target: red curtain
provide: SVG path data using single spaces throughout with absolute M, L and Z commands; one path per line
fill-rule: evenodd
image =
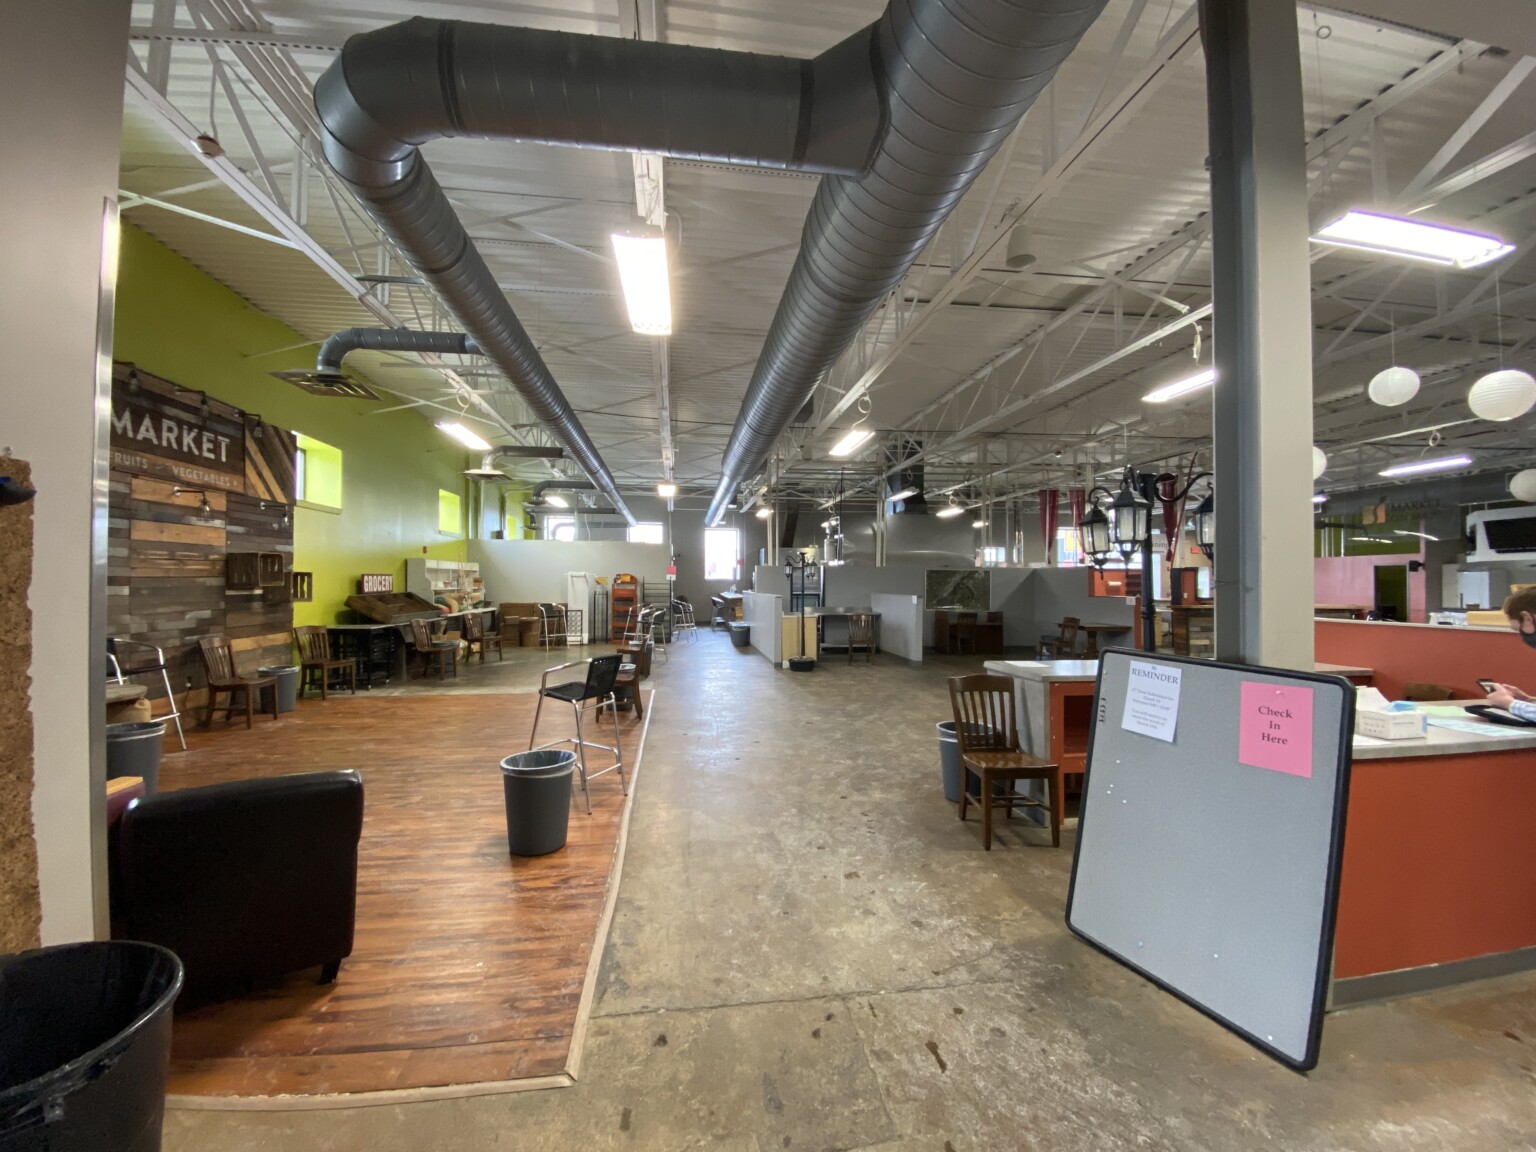
M 1075 531 L 1080 530 L 1086 511 L 1086 490 L 1080 487 L 1068 489 L 1068 497 L 1072 520 L 1072 526 Z
M 1048 563 L 1053 562 L 1055 541 L 1057 532 L 1059 490 L 1052 487 L 1040 490 L 1039 497 L 1040 525 L 1046 550 Z

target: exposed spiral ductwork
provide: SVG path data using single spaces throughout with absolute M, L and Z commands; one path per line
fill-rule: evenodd
M 854 37 L 812 61 L 562 33 L 419 18 L 352 38 L 315 87 L 323 149 L 333 168 L 544 424 L 627 520 L 634 522 L 611 474 L 450 205 L 418 148 L 429 139 L 474 136 L 620 150 L 636 150 L 736 164 L 792 167 L 821 172 L 853 172 L 864 166 L 878 132 L 880 113 L 865 38 Z
M 358 350 L 387 351 L 444 355 L 479 355 L 480 350 L 471 337 L 462 333 L 422 331 L 402 328 L 350 328 L 339 331 L 326 339 L 320 346 L 317 357 L 316 374 L 331 373 L 340 374 L 342 361 L 350 352 Z
M 324 151 L 331 165 L 535 413 L 632 524 L 610 473 L 419 153 L 421 144 L 441 137 L 472 136 L 653 153 L 732 164 L 789 168 L 825 174 L 804 228 L 800 253 L 732 433 L 707 521 L 717 521 L 737 484 L 755 470 L 885 293 L 894 287 L 1102 9 L 1100 0 L 893 0 L 879 21 L 809 61 L 666 44 L 419 18 L 352 38 L 315 87 Z
M 857 176 L 823 179 L 808 214 L 800 251 L 732 431 L 706 524 L 717 523 L 737 486 L 760 467 L 786 427 L 886 294 L 892 291 L 1104 7 L 1104 0 L 893 0 L 871 31 L 876 73 L 883 79 L 887 121 L 869 167 Z

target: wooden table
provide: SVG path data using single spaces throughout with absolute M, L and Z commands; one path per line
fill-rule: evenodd
M 743 595 L 738 592 L 726 592 L 718 594 L 726 611 L 726 619 L 738 621 L 743 620 Z
M 1127 633 L 1132 631 L 1134 626 L 1129 623 L 1123 624 L 1079 623 L 1078 631 L 1087 634 L 1087 639 L 1083 659 L 1097 659 L 1100 647 L 1098 638 L 1100 634 L 1108 634 Z
M 967 621 L 972 630 L 974 655 L 1001 655 L 1004 650 L 1004 625 L 1001 619 L 987 620 L 984 612 L 975 612 L 975 621 Z M 960 613 L 952 610 L 938 609 L 934 611 L 934 650 L 941 653 L 956 653 L 955 638 L 956 629 L 962 622 L 956 618 Z

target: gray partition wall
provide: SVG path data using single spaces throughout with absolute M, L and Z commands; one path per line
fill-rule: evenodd
M 1101 660 L 1067 916 L 1071 930 L 1291 1066 L 1306 1070 L 1316 1063 L 1330 963 L 1353 720 L 1354 687 L 1339 678 L 1112 649 Z

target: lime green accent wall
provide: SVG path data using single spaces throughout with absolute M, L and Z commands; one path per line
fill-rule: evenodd
M 376 414 L 391 403 L 313 396 L 268 374 L 281 369 L 313 368 L 316 346 L 289 327 L 263 313 L 139 229 L 123 227 L 114 334 L 114 356 L 187 387 L 194 388 L 338 449 L 342 455 L 344 504 L 339 512 L 302 507 L 295 509 L 295 568 L 314 572 L 314 602 L 294 604 L 295 624 L 334 623 L 361 572 L 394 572 L 397 589 L 403 591 L 405 557 L 463 558 L 465 539 L 446 539 L 438 530 L 438 491 L 464 491 L 463 469 L 477 462 L 414 411 Z

